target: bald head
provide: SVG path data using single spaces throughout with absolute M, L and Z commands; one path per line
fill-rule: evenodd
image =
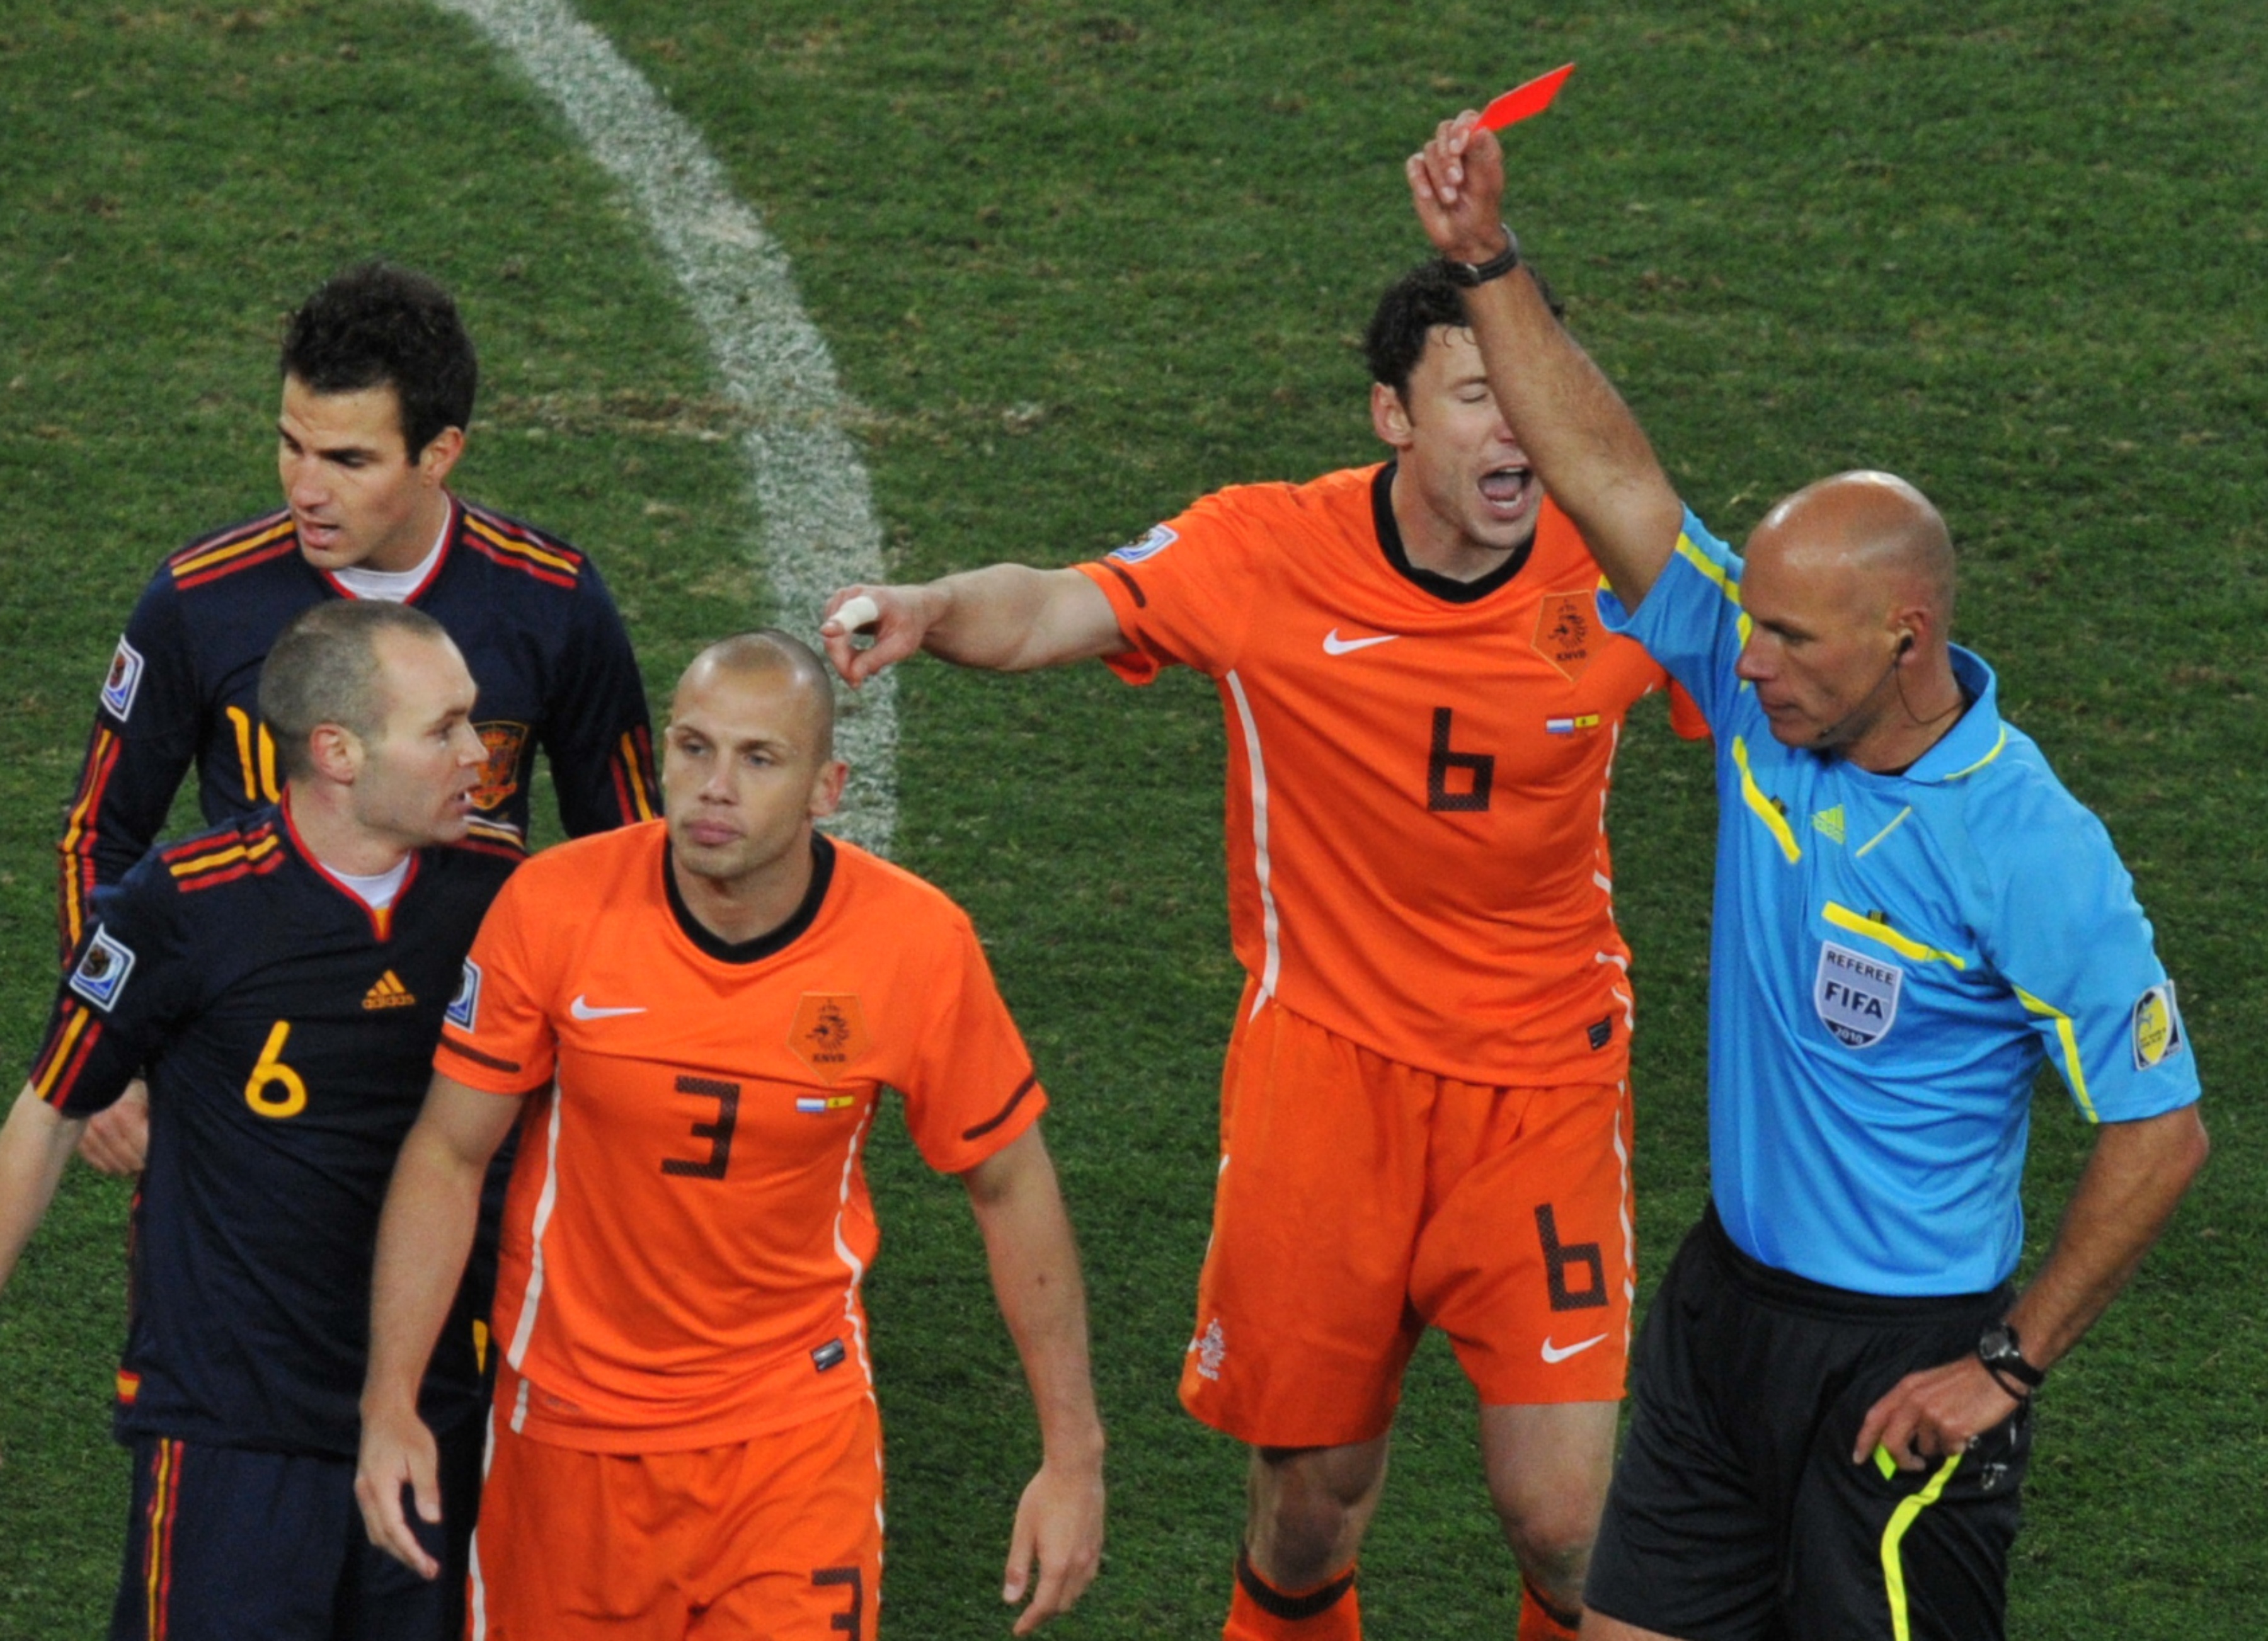
M 1854 599 L 1877 610 L 1896 604 L 1917 605 L 1932 612 L 1940 636 L 1949 627 L 1955 590 L 1955 560 L 1948 531 L 1938 510 L 1916 487 L 1894 475 L 1875 471 L 1855 471 L 1835 475 L 1802 488 L 1777 504 L 1750 537 L 1747 555 L 1752 562 L 1760 555 L 1777 558 L 1793 574 L 1840 578 Z
M 765 629 L 734 635 L 713 643 L 697 654 L 681 675 L 673 698 L 673 717 L 678 702 L 688 691 L 725 678 L 754 682 L 777 690 L 792 703 L 799 739 L 814 750 L 821 762 L 833 756 L 835 704 L 832 685 L 818 655 L 801 641 L 778 629 Z

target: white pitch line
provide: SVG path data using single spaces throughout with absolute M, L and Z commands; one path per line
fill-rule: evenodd
M 624 187 L 659 246 L 705 335 L 728 396 L 754 414 L 743 442 L 760 518 L 759 557 L 777 620 L 789 629 L 814 636 L 825 597 L 840 585 L 884 579 L 881 542 L 867 475 L 841 419 L 845 406 L 829 350 L 802 308 L 787 258 L 755 211 L 734 195 L 724 171 L 688 122 L 667 107 L 647 81 L 563 0 L 435 0 L 441 8 L 468 18 L 509 54 L 559 108 L 600 165 Z M 850 766 L 850 784 L 834 829 L 861 845 L 887 853 L 896 823 L 895 676 L 887 672 L 853 695 L 843 690 L 837 743 Z

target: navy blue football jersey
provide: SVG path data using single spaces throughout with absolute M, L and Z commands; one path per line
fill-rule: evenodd
M 171 556 L 146 587 L 115 650 L 61 842 L 59 918 L 62 946 L 75 949 L 85 932 L 87 898 L 99 885 L 116 883 L 154 843 L 188 768 L 195 763 L 202 814 L 216 826 L 277 801 L 282 786 L 272 740 L 260 720 L 255 695 L 261 664 L 283 627 L 308 606 L 353 593 L 302 556 L 291 516 L 281 511 L 203 537 Z M 409 601 L 439 622 L 461 650 L 479 690 L 474 722 L 490 753 L 475 797 L 477 829 L 493 840 L 525 843 L 534 756 L 540 744 L 549 759 L 565 830 L 580 836 L 659 814 L 646 698 L 625 627 L 595 565 L 579 550 L 528 526 L 457 500 L 439 563 Z
M 37 1094 L 70 1117 L 85 1117 L 114 1102 L 139 1070 L 151 1084 L 151 1139 L 140 1193 L 128 1336 L 119 1380 L 119 1434 L 345 1456 L 357 1452 L 377 1223 L 400 1145 L 421 1107 L 441 1026 L 484 911 L 521 857 L 509 845 L 478 843 L 419 850 L 391 908 L 377 913 L 323 869 L 297 840 L 284 806 L 158 850 L 93 899 L 87 931 L 67 968 L 30 1081 Z M 474 1409 L 482 1392 L 473 1321 L 485 1304 L 468 1281 L 430 1369 L 423 1401 L 437 1429 Z

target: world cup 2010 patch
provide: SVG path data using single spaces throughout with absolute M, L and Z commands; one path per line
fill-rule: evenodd
M 482 978 L 482 969 L 468 957 L 464 962 L 460 987 L 445 1011 L 446 1022 L 468 1034 L 476 1032 L 477 1012 Z
M 1139 538 L 1112 551 L 1108 556 L 1125 564 L 1138 563 L 1163 550 L 1178 540 L 1177 533 L 1161 523 L 1154 526 Z
M 2178 1010 L 2175 983 L 2169 980 L 2147 989 L 2134 1004 L 2132 1018 L 2132 1040 L 2135 1070 L 2147 1071 L 2178 1055 L 2185 1045 L 2185 1032 Z
M 1830 1032 L 1848 1049 L 1865 1049 L 1878 1041 L 1890 1031 L 1896 1016 L 1904 971 L 1897 967 L 1861 954 L 1831 942 L 1822 942 L 1814 992 L 1815 1010 Z
M 136 960 L 136 953 L 99 925 L 68 982 L 71 991 L 106 1012 L 110 1012 L 125 986 Z
M 125 637 L 121 637 L 101 691 L 101 704 L 122 724 L 129 719 L 144 670 L 144 659 Z

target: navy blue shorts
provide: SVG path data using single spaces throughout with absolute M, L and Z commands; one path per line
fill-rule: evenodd
M 1935 1299 L 1886 1299 L 1832 1289 L 1758 1263 L 1733 1245 L 1712 1209 L 1675 1255 L 1647 1314 L 1632 1362 L 1633 1412 L 1590 1565 L 1585 1601 L 1602 1615 L 1686 1641 L 1995 1641 L 2005 1634 L 2005 1582 L 2029 1455 L 2029 1407 L 1980 1437 L 1970 1451 L 1911 1473 L 1850 1461 L 1865 1411 L 1909 1372 L 1956 1360 L 1973 1350 L 1983 1327 L 2006 1314 L 2013 1290 Z
M 426 1550 L 442 1562 L 442 1573 L 430 1583 L 369 1543 L 353 1490 L 357 1464 L 349 1459 L 225 1447 L 148 1436 L 133 1439 L 134 1483 L 125 1564 L 108 1632 L 114 1641 L 452 1641 L 462 1635 L 468 1546 L 480 1484 L 482 1421 L 468 1419 L 440 1439 L 444 1523 L 430 1527 L 405 1509 Z

